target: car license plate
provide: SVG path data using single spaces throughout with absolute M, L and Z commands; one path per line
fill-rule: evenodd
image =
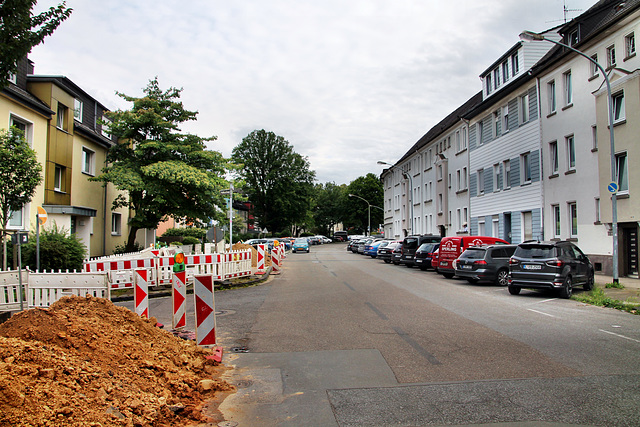
M 462 265 L 462 267 L 461 265 L 462 269 L 472 269 L 472 266 L 470 265 Z
M 420 259 L 416 259 L 415 262 L 417 263 L 421 263 L 424 261 Z
M 525 264 L 524 266 L 523 264 L 523 269 L 528 270 L 541 270 L 542 268 L 542 266 L 541 265 L 533 264 Z

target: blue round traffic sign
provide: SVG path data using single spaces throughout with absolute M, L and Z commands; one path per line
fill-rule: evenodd
M 618 184 L 615 182 L 610 182 L 607 188 L 609 192 L 613 194 L 613 193 L 617 193 L 618 189 Z

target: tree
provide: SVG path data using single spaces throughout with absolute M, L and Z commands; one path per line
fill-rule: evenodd
M 144 90 L 145 96 L 138 98 L 118 93 L 124 99 L 133 103 L 131 110 L 107 113 L 109 132 L 119 138 L 119 143 L 111 147 L 107 155 L 107 165 L 94 180 L 114 184 L 117 189 L 126 192 L 114 199 L 113 208 L 128 207 L 134 214 L 129 220 L 129 233 L 126 245 L 126 250 L 133 250 L 137 231 L 146 228 L 156 228 L 159 222 L 169 217 L 196 224 L 206 223 L 222 215 L 217 207 L 225 205 L 220 191 L 229 186 L 224 179 L 226 161 L 219 152 L 206 150 L 205 142 L 216 138 L 202 138 L 195 135 L 180 133 L 179 124 L 196 119 L 197 112 L 185 110 L 179 99 L 181 89 L 170 88 L 164 92 L 159 88 L 157 78 L 150 81 Z
M 370 212 L 371 228 L 373 230 L 380 224 L 384 222 L 384 213 L 382 209 L 384 201 L 384 192 L 382 184 L 379 178 L 371 172 L 363 177 L 359 177 L 348 185 L 348 194 L 352 194 L 360 197 L 368 201 L 371 206 Z M 350 201 L 347 205 L 345 219 L 346 221 L 345 228 L 354 228 L 359 231 L 363 232 L 367 229 L 369 218 L 369 205 L 364 201 L 356 197 L 349 197 Z
M 4 231 L 7 227 L 12 212 L 20 211 L 32 198 L 38 185 L 41 181 L 42 166 L 38 163 L 35 151 L 29 147 L 21 131 L 13 127 L 8 131 L 0 129 L 0 225 L 2 229 L 3 253 L 3 269 L 7 270 L 7 259 L 5 235 Z
M 318 233 L 329 236 L 334 225 L 343 222 L 345 216 L 344 213 L 345 199 L 347 196 L 347 186 L 343 184 L 339 186 L 332 182 L 324 184 L 316 184 L 314 191 L 314 205 L 312 209 L 313 213 L 315 227 Z
M 233 149 L 232 156 L 233 161 L 242 165 L 237 172 L 245 182 L 249 201 L 253 206 L 253 212 L 261 227 L 265 228 L 274 233 L 278 232 L 305 219 L 309 210 L 315 176 L 314 172 L 309 169 L 309 163 L 307 159 L 294 151 L 292 146 L 283 137 L 264 130 L 254 130 Z
M 0 4 L 0 90 L 7 85 L 9 74 L 16 72 L 17 62 L 31 52 L 33 47 L 43 42 L 44 38 L 52 34 L 62 22 L 70 16 L 72 9 L 66 7 L 65 2 L 34 16 L 31 11 L 36 4 L 38 0 L 2 0 Z

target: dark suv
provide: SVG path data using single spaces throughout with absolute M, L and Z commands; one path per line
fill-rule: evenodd
M 464 278 L 471 283 L 476 283 L 479 281 L 489 281 L 497 284 L 501 286 L 507 286 L 509 274 L 509 261 L 516 249 L 516 245 L 484 245 L 467 248 L 455 262 L 455 274 L 459 277 Z
M 433 268 L 431 262 L 433 257 L 433 253 L 438 249 L 440 243 L 423 243 L 416 251 L 414 260 L 415 264 L 422 270 L 425 271 L 428 269 Z
M 573 243 L 566 241 L 554 241 L 548 242 L 528 241 L 518 245 L 514 254 L 510 260 L 510 274 L 508 288 L 512 295 L 518 295 L 521 288 L 550 289 L 559 290 L 561 298 L 571 298 L 574 285 L 582 285 L 585 291 L 592 290 L 594 283 L 594 268 L 587 256 Z
M 402 255 L 400 263 L 412 268 L 415 264 L 415 252 L 422 244 L 427 243 L 439 243 L 441 239 L 441 236 L 429 235 L 411 235 L 403 239 Z

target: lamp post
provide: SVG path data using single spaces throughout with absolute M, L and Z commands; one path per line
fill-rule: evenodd
M 411 217 L 409 226 L 410 234 L 413 234 L 413 222 L 414 218 L 413 205 L 414 205 L 413 200 L 413 189 L 412 178 L 410 174 L 404 171 L 400 168 L 396 166 L 383 161 L 377 161 L 377 164 L 381 165 L 385 165 L 392 169 L 398 169 L 404 177 L 409 179 L 410 187 L 411 187 L 410 192 L 411 199 L 410 200 L 410 215 Z
M 370 222 L 370 214 L 371 208 L 372 206 L 377 208 L 382 209 L 381 207 L 371 205 L 370 202 L 365 199 L 364 198 L 354 194 L 348 194 L 349 197 L 355 197 L 362 200 L 366 202 L 368 206 L 368 227 L 367 232 L 368 230 L 368 236 L 370 236 L 370 229 L 371 231 Z
M 595 65 L 602 74 L 606 83 L 608 99 L 608 112 L 610 140 L 611 181 L 617 183 L 617 176 L 615 150 L 613 111 L 613 106 L 610 81 L 608 76 L 603 67 L 596 61 L 584 53 L 568 45 L 546 37 L 541 34 L 529 31 L 523 31 L 520 35 L 520 39 L 524 41 L 547 41 L 568 49 L 585 58 Z M 618 264 L 618 238 L 617 215 L 617 192 L 612 192 L 612 221 L 613 243 L 613 251 L 612 253 L 613 263 L 612 267 L 613 271 L 613 283 L 619 283 Z

